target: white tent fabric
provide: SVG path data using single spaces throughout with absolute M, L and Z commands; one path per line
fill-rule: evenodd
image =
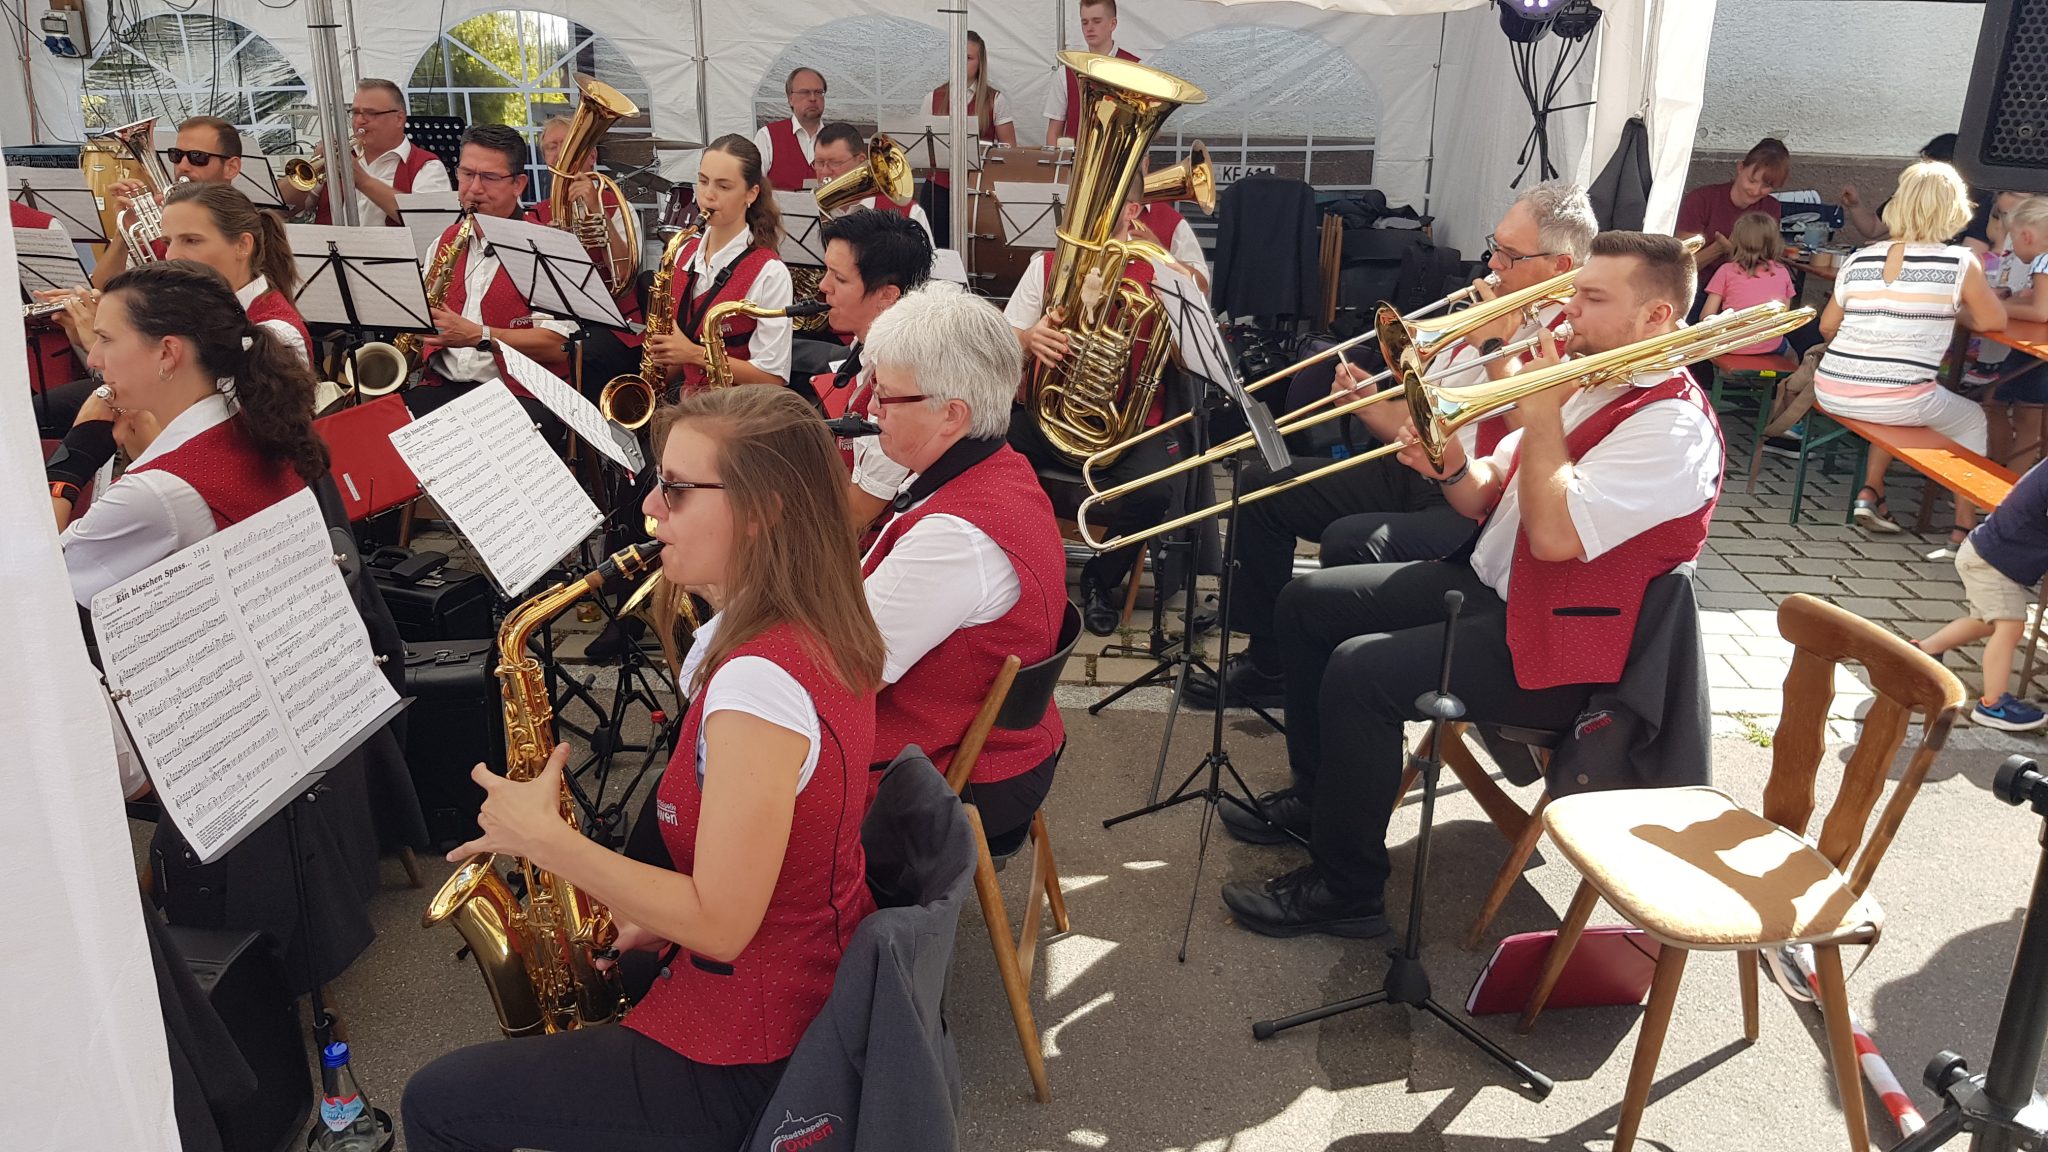
M 0 646 L 0 681 L 9 685 L 7 766 L 0 774 L 0 875 L 8 876 L 10 928 L 0 934 L 0 985 L 31 993 L 11 1016 L 0 1044 L 0 1113 L 7 1115 L 7 1147 L 65 1152 L 178 1148 L 165 1037 L 147 945 L 105 697 L 86 654 L 42 476 L 30 394 L 19 374 L 27 358 L 21 326 L 0 324 L 0 362 L 16 365 L 12 386 L 0 388 L 0 562 L 0 596 L 9 642 Z M 19 296 L 12 230 L 0 230 L 0 298 Z
M 1179 112 L 1169 126 L 1212 136 L 1297 134 L 1291 123 L 1316 123 L 1318 133 L 1361 135 L 1351 125 L 1369 126 L 1375 138 L 1374 181 L 1394 203 L 1424 207 L 1439 219 L 1439 237 L 1472 253 L 1510 199 L 1530 116 L 1508 66 L 1508 49 L 1487 0 L 1311 0 L 1247 3 L 1224 0 L 1155 0 L 1123 7 L 1118 43 L 1173 69 L 1210 92 L 1211 106 Z M 361 52 L 342 71 L 406 82 L 440 31 L 478 13 L 514 6 L 563 16 L 595 30 L 626 56 L 650 90 L 654 134 L 670 138 L 699 138 L 699 73 L 691 4 L 703 6 L 705 109 L 710 135 L 748 131 L 779 106 L 782 77 L 798 61 L 823 68 L 833 87 L 827 105 L 864 121 L 921 112 L 923 95 L 945 79 L 944 17 L 936 0 L 823 0 L 806 6 L 778 5 L 771 21 L 757 4 L 700 0 L 666 6 L 659 19 L 633 0 L 455 0 L 433 5 L 354 0 Z M 1567 176 L 1590 179 L 1650 87 L 1659 203 L 1675 205 L 1690 154 L 1714 1 L 1610 0 L 1600 43 L 1555 103 L 1599 102 L 1551 117 L 1552 156 Z M 1024 143 L 1043 139 L 1043 102 L 1055 77 L 1062 0 L 971 5 L 969 24 L 988 40 L 991 77 L 1006 93 Z M 82 133 L 80 63 L 54 59 L 37 46 L 31 55 L 40 139 L 76 141 Z M 310 78 L 302 5 L 223 0 L 207 10 L 264 36 Z M 0 140 L 28 140 L 27 109 L 12 100 L 0 104 Z M 133 0 L 119 10 L 139 17 L 183 10 L 157 0 Z M 0 92 L 20 92 L 19 62 L 0 59 Z M 666 174 L 683 178 L 693 170 L 693 153 L 667 154 Z M 86 0 L 89 25 L 99 35 L 107 15 L 106 0 Z M 1250 65 L 1277 58 L 1290 62 L 1283 70 Z M 27 17 L 33 24 L 44 0 L 31 0 Z

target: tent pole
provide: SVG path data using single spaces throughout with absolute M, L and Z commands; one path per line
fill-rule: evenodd
M 972 246 L 964 241 L 971 227 L 968 206 L 966 145 L 967 67 L 967 35 L 968 0 L 957 0 L 955 5 L 945 9 L 950 25 L 949 131 L 950 135 L 949 244 L 966 259 Z
M 351 125 L 342 86 L 336 21 L 333 0 L 306 0 L 306 14 L 313 74 L 312 92 L 323 128 L 322 146 L 326 154 L 326 191 L 334 224 L 353 227 L 358 225 L 351 145 Z
M 700 148 L 709 144 L 711 140 L 708 100 L 707 54 L 702 0 L 692 0 L 695 42 L 694 62 L 696 74 L 698 130 L 698 141 Z

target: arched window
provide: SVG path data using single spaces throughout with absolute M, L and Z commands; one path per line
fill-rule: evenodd
M 1376 90 L 1343 49 L 1309 32 L 1268 26 L 1234 25 L 1210 28 L 1167 45 L 1145 57 L 1145 63 L 1181 77 L 1205 90 L 1207 102 L 1174 111 L 1154 145 L 1154 166 L 1177 159 L 1189 141 L 1201 138 L 1209 147 L 1222 184 L 1248 172 L 1270 172 L 1311 183 L 1321 189 L 1363 188 L 1372 182 L 1372 159 L 1380 111 Z
M 790 114 L 784 86 L 790 72 L 799 66 L 817 69 L 827 82 L 825 121 L 845 121 L 865 130 L 911 122 L 927 112 L 930 93 L 936 84 L 944 81 L 948 42 L 946 29 L 902 17 L 866 16 L 840 19 L 804 31 L 785 47 L 765 72 L 753 95 L 756 124 L 787 118 Z M 937 68 L 908 63 L 938 61 Z
M 652 163 L 649 87 L 620 50 L 594 31 L 565 17 L 531 10 L 498 10 L 473 16 L 447 29 L 419 60 L 408 83 L 410 110 L 415 115 L 455 116 L 468 124 L 505 124 L 521 130 L 532 148 L 529 197 L 544 198 L 548 185 L 540 153 L 540 128 L 553 116 L 571 112 L 579 98 L 573 75 L 587 74 L 616 88 L 642 111 L 614 124 L 599 146 L 599 166 L 615 178 Z M 635 203 L 653 198 L 622 181 Z
M 265 39 L 234 21 L 199 14 L 164 14 L 140 19 L 115 36 L 100 57 L 86 68 L 81 100 L 88 134 L 155 115 L 164 128 L 196 115 L 213 115 L 232 122 L 267 153 L 293 150 L 292 110 L 312 107 L 307 85 L 283 54 Z

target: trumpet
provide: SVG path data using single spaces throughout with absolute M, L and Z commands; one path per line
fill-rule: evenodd
M 1644 373 L 1667 372 L 1796 330 L 1815 316 L 1813 308 L 1787 309 L 1783 303 L 1773 302 L 1718 315 L 1696 324 L 1617 348 L 1486 384 L 1451 389 L 1430 382 L 1411 367 L 1401 370 L 1401 388 L 1356 400 L 1332 410 L 1331 417 L 1395 395 L 1404 399 L 1417 430 L 1417 440 L 1434 464 L 1441 464 L 1444 447 L 1458 430 L 1552 387 L 1571 385 L 1587 389 Z M 1101 553 L 1174 531 L 1215 515 L 1230 505 L 1227 500 L 1106 541 L 1095 538 L 1088 515 L 1102 504 L 1167 474 L 1161 472 L 1088 496 L 1075 514 L 1082 542 Z M 1236 498 L 1240 507 L 1406 448 L 1407 442 L 1383 445 Z
M 301 157 L 293 157 L 285 162 L 284 171 L 287 182 L 295 189 L 301 192 L 311 192 L 319 188 L 325 181 L 326 160 L 324 149 L 316 153 L 311 160 Z M 362 131 L 354 131 L 350 138 L 351 153 L 358 160 L 364 159 Z

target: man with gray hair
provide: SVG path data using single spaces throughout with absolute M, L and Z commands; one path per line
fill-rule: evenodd
M 1067 608 L 1064 550 L 1050 504 L 1030 464 L 1006 442 L 1012 398 L 1023 364 L 1023 352 L 1005 317 L 994 306 L 948 282 L 930 282 L 906 294 L 870 324 L 863 357 L 875 376 L 872 399 L 881 450 L 914 475 L 880 523 L 878 537 L 862 561 L 869 606 L 888 647 L 878 701 L 874 747 L 882 768 L 905 744 L 919 744 L 943 773 L 1006 658 L 1014 653 L 1028 666 L 1055 652 Z M 1020 845 L 1050 785 L 1065 733 L 1056 706 L 1035 727 L 991 730 L 963 794 L 978 810 L 993 853 Z
M 1246 649 L 1222 671 L 1229 702 L 1279 708 L 1285 695 L 1272 623 L 1273 608 L 1291 575 L 1295 539 L 1319 540 L 1322 566 L 1442 558 L 1472 538 L 1477 526 L 1448 506 L 1437 487 L 1387 458 L 1246 506 L 1238 517 L 1240 567 L 1231 624 L 1250 638 Z M 1551 181 L 1523 191 L 1485 241 L 1489 278 L 1475 283 L 1483 300 L 1533 286 L 1583 263 L 1598 227 L 1587 194 L 1575 184 Z M 1562 320 L 1561 306 L 1548 302 L 1533 318 L 1517 313 L 1477 333 L 1434 366 L 1446 385 L 1467 386 L 1506 374 L 1513 365 L 1504 359 L 1481 367 L 1469 364 L 1488 347 L 1533 335 L 1541 327 L 1555 328 Z M 1467 450 L 1486 455 L 1513 424 L 1512 414 L 1461 431 Z M 1361 422 L 1373 438 L 1384 441 L 1399 430 L 1398 405 L 1380 404 L 1362 410 Z M 1225 806 L 1226 828 L 1247 838 L 1273 843 L 1282 835 Z M 1248 489 L 1281 482 L 1326 462 L 1313 460 L 1275 475 L 1256 465 L 1244 473 Z M 1186 700 L 1198 707 L 1213 707 L 1219 693 L 1207 679 L 1192 682 Z M 1333 386 L 1348 391 L 1366 373 L 1340 366 Z
M 359 223 L 364 226 L 401 225 L 395 194 L 453 190 L 448 169 L 433 152 L 413 146 L 405 134 L 407 100 L 402 89 L 391 80 L 375 78 L 360 79 L 349 111 L 351 130 L 360 153 L 352 160 Z M 332 224 L 325 185 L 304 193 L 287 184 L 281 191 L 285 202 L 296 211 L 318 197 L 315 224 Z

